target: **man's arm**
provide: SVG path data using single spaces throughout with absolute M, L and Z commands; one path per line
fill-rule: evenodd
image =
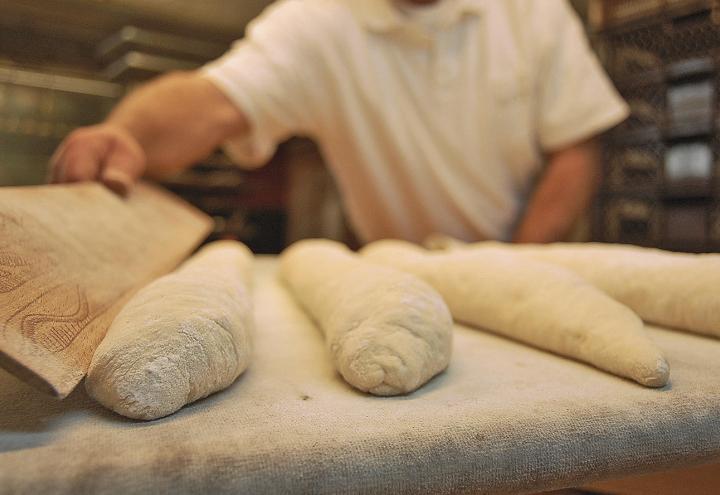
M 122 100 L 102 124 L 74 130 L 62 143 L 51 160 L 52 176 L 54 182 L 68 182 L 98 180 L 115 189 L 124 189 L 144 173 L 156 177 L 168 175 L 186 168 L 209 154 L 228 137 L 248 132 L 249 124 L 242 112 L 212 83 L 195 72 L 178 72 L 163 76 L 141 87 Z
M 560 241 L 566 237 L 576 221 L 585 211 L 592 201 L 598 186 L 600 173 L 600 161 L 597 140 L 589 140 L 549 153 L 548 166 L 533 195 L 523 218 L 513 238 L 513 242 L 544 243 Z

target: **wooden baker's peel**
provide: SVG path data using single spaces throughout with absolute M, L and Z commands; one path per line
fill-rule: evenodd
M 146 283 L 171 270 L 189 254 L 208 234 L 212 223 L 209 217 L 159 188 L 140 183 L 123 199 L 95 182 L 78 184 L 8 188 L 0 188 L 0 366 L 24 380 L 60 398 L 67 396 L 85 375 L 94 351 L 99 344 L 112 320 L 127 299 Z

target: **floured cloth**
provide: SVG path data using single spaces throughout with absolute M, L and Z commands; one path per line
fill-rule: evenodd
M 248 371 L 230 388 L 162 420 L 148 423 L 127 420 L 94 404 L 81 387 L 63 402 L 53 400 L 0 371 L 0 493 L 17 494 L 273 493 L 370 494 L 519 493 L 575 486 L 602 480 L 720 460 L 720 341 L 663 329 L 651 329 L 651 337 L 665 351 L 671 366 L 671 384 L 662 389 L 649 389 L 586 366 L 487 333 L 457 326 L 450 369 L 410 396 L 379 398 L 355 391 L 334 372 L 319 330 L 309 321 L 276 279 L 276 264 L 273 258 L 258 258 L 255 289 L 257 320 L 254 357 Z

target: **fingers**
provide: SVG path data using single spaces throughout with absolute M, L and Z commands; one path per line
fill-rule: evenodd
M 117 194 L 124 197 L 128 195 L 134 183 L 134 178 L 132 177 L 122 170 L 117 168 L 111 168 L 103 171 L 101 178 L 103 184 Z
M 50 164 L 48 176 L 48 182 L 53 183 L 59 183 L 64 182 L 64 166 L 63 166 L 65 154 L 67 147 L 67 139 L 61 143 L 52 156 L 50 160 Z
M 94 133 L 91 128 L 75 130 L 65 139 L 51 159 L 51 176 L 52 182 L 58 183 L 96 180 L 99 176 L 103 155 L 108 147 L 106 140 Z
M 145 155 L 137 141 L 125 131 L 108 125 L 102 125 L 79 129 L 70 134 L 56 151 L 51 159 L 50 180 L 55 183 L 90 181 L 100 181 L 109 188 L 120 195 L 127 195 L 133 184 L 143 173 L 145 166 Z
M 74 182 L 91 181 L 95 180 L 99 177 L 102 158 L 102 151 L 91 148 L 85 148 L 81 150 L 68 150 L 65 155 L 65 159 L 63 164 L 61 177 L 64 182 Z
M 144 153 L 138 144 L 133 140 L 128 140 L 118 137 L 107 154 L 103 164 L 100 176 L 100 180 L 110 189 L 122 196 L 127 196 L 134 183 L 143 173 L 145 166 L 145 157 Z
M 62 157 L 65 147 L 65 142 L 63 141 L 58 147 L 53 154 L 50 159 L 49 164 L 49 168 L 47 176 L 47 183 L 57 183 L 61 181 L 61 168 L 59 164 L 62 159 Z

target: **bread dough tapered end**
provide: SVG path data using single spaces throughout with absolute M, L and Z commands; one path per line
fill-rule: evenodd
M 585 350 L 586 360 L 596 366 L 609 372 L 632 380 L 643 386 L 654 388 L 664 387 L 668 383 L 670 375 L 670 367 L 662 352 L 648 336 L 642 323 L 637 316 L 626 310 L 630 320 L 623 325 L 618 325 L 624 330 L 624 334 L 607 331 L 597 333 L 594 339 L 595 343 L 592 350 Z M 599 330 L 608 330 L 607 326 L 601 326 Z M 623 322 L 619 319 L 616 323 Z M 632 319 L 636 320 L 634 325 Z
M 122 371 L 107 369 L 94 371 L 86 382 L 86 388 L 89 394 L 106 407 L 125 417 L 142 420 L 152 420 L 166 416 L 180 409 L 187 401 L 190 394 L 188 381 L 180 368 L 166 359 L 158 359 L 138 364 L 134 369 Z
M 432 347 L 426 341 L 418 338 L 406 328 L 398 325 L 395 329 L 387 325 L 380 328 L 369 322 L 354 330 L 343 340 L 341 345 L 330 346 L 339 372 L 347 382 L 362 391 L 381 396 L 387 396 L 407 394 L 417 389 L 434 376 L 444 370 L 449 364 L 451 343 L 449 330 L 447 338 Z
M 658 353 L 654 356 L 650 356 L 642 362 L 638 362 L 632 374 L 631 378 L 638 383 L 647 387 L 658 388 L 664 387 L 668 383 L 670 375 L 670 369 L 669 365 L 665 359 L 661 354 Z
M 669 381 L 670 373 L 670 369 L 668 364 L 664 358 L 659 358 L 655 369 L 645 377 L 643 377 L 644 380 L 643 384 L 649 387 L 657 387 L 655 388 L 664 387 Z
M 183 319 L 148 317 L 144 326 L 135 319 L 137 332 L 129 336 L 111 352 L 98 354 L 91 364 L 85 383 L 88 393 L 106 407 L 124 416 L 135 419 L 152 420 L 174 413 L 186 404 L 197 400 L 229 386 L 248 366 L 250 346 L 246 339 L 233 337 L 226 327 L 229 323 L 216 314 L 208 314 L 196 308 L 196 314 L 192 314 L 192 310 L 185 310 Z M 246 332 L 250 330 L 247 323 L 241 331 Z M 127 325 L 126 321 L 120 320 L 117 325 Z

